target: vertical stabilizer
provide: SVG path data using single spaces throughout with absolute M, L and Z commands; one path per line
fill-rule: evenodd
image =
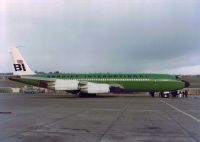
M 15 48 L 11 48 L 9 52 L 13 60 L 13 64 L 12 66 L 13 70 L 13 74 L 16 75 L 31 75 L 35 74 L 30 68 L 22 56 L 18 48 L 14 47 Z

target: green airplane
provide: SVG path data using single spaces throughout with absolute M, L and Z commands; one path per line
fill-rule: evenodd
M 13 61 L 13 76 L 8 77 L 8 79 L 39 87 L 50 89 L 57 91 L 64 91 L 72 93 L 77 95 L 81 97 L 88 96 L 94 96 L 97 94 L 117 93 L 133 91 L 136 92 L 149 92 L 153 98 L 155 92 L 160 92 L 169 91 L 173 95 L 177 95 L 177 90 L 179 90 L 189 86 L 189 82 L 182 80 L 175 75 L 161 74 L 126 74 L 118 73 L 120 74 L 106 73 L 90 73 L 86 74 L 80 73 L 81 74 L 69 73 L 58 73 L 38 74 L 34 73 L 30 68 L 27 63 L 22 56 L 18 48 L 11 48 L 10 51 Z

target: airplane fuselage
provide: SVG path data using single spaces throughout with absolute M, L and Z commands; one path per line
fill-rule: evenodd
M 111 84 L 112 86 L 116 86 L 116 88 L 120 88 L 126 90 L 140 91 L 149 92 L 170 91 L 178 90 L 184 88 L 186 83 L 182 81 L 177 79 L 175 75 L 159 74 L 121 74 L 101 73 L 94 73 L 84 74 L 64 73 L 50 73 L 48 74 L 37 74 L 29 76 L 25 76 L 27 77 L 40 78 L 55 79 L 72 80 L 76 80 L 84 82 L 91 82 L 98 83 Z M 42 87 L 44 87 L 40 85 L 41 81 L 37 80 L 25 79 L 22 78 L 18 80 L 18 81 L 37 86 Z

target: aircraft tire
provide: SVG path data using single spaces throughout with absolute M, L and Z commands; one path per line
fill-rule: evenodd
M 86 93 L 84 93 L 80 92 L 79 94 L 78 92 L 78 96 L 81 98 L 86 97 Z
M 77 95 L 80 97 L 96 97 L 96 94 L 92 94 L 84 93 L 81 92 Z
M 155 92 L 150 92 L 151 97 L 155 97 Z
M 172 91 L 171 93 L 172 97 L 176 98 L 178 96 L 178 92 L 176 91 Z
M 89 97 L 96 97 L 96 94 L 88 94 Z

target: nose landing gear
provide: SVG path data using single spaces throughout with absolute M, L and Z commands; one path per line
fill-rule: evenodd
M 155 97 L 155 92 L 150 92 L 148 93 L 152 96 L 150 97 Z

